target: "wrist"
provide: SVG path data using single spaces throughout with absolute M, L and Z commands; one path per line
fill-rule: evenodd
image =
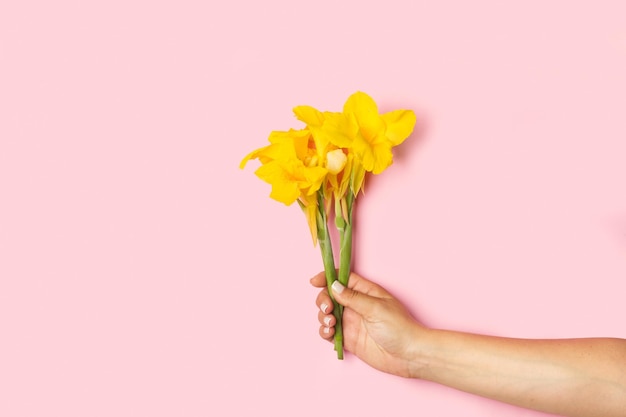
M 434 362 L 436 362 L 436 353 L 440 350 L 436 348 L 437 335 L 438 331 L 434 329 L 430 329 L 419 325 L 414 339 L 415 341 L 408 356 L 408 373 L 410 378 L 421 379 L 428 379 L 429 370 Z

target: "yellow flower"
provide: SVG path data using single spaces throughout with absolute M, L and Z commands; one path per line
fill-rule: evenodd
M 250 159 L 258 159 L 261 165 L 254 173 L 272 186 L 270 197 L 287 205 L 296 201 L 305 214 L 314 245 L 319 242 L 328 285 L 337 280 L 344 285 L 348 285 L 352 260 L 353 210 L 356 199 L 363 186 L 366 172 L 379 174 L 393 163 L 392 148 L 400 144 L 412 133 L 416 120 L 415 114 L 409 110 L 397 110 L 380 115 L 375 101 L 365 93 L 357 92 L 348 98 L 342 112 L 322 112 L 310 106 L 297 106 L 293 110 L 297 118 L 306 124 L 306 128 L 299 130 L 275 131 L 270 134 L 269 145 L 251 152 L 239 163 L 242 169 Z M 338 359 L 343 359 L 342 308 L 333 300 L 336 325 L 334 339 Z M 335 227 L 339 234 L 339 267 L 337 271 L 334 259 L 332 236 L 329 230 L 329 224 L 333 207 Z
M 317 135 L 338 147 L 348 149 L 356 155 L 364 170 L 378 175 L 393 163 L 392 147 L 399 145 L 412 133 L 416 120 L 414 112 L 409 110 L 398 110 L 379 115 L 377 104 L 371 97 L 362 92 L 357 92 L 348 98 L 341 113 L 324 113 L 324 124 Z
M 300 196 L 312 196 L 319 190 L 327 174 L 328 170 L 317 165 L 315 152 L 308 146 L 311 139 L 310 131 L 306 130 L 291 130 L 287 132 L 272 132 L 269 139 L 270 145 L 256 150 L 247 155 L 240 164 L 240 168 L 244 168 L 249 159 L 257 159 L 263 164 L 254 172 L 257 176 L 272 186 L 270 197 L 287 205 L 293 204 Z
M 330 199 L 333 194 L 338 200 L 344 196 L 350 181 L 350 170 L 352 166 L 352 157 L 347 150 L 344 150 L 331 143 L 331 139 L 325 129 L 325 122 L 327 118 L 336 117 L 342 113 L 322 112 L 310 106 L 297 106 L 293 110 L 297 118 L 307 124 L 307 127 L 311 132 L 319 160 L 319 164 L 328 169 L 328 174 L 324 188 L 324 195 L 327 205 L 326 210 L 328 213 L 331 203 Z

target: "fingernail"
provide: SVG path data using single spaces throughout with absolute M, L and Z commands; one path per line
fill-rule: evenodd
M 332 283 L 331 287 L 334 293 L 338 294 L 342 293 L 345 288 L 339 281 L 336 280 Z
M 323 330 L 324 333 L 327 334 L 330 332 L 330 328 L 329 327 L 325 327 Z
M 327 326 L 330 326 L 331 317 L 325 317 L 323 321 L 325 322 L 323 323 Z
M 321 311 L 324 313 L 326 313 L 328 309 L 329 306 L 325 303 L 322 303 L 320 306 Z

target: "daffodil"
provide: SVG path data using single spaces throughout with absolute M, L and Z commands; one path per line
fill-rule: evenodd
M 316 165 L 313 161 L 309 151 L 308 142 L 311 137 L 310 132 L 304 130 L 299 131 L 293 130 L 286 132 L 272 132 L 269 139 L 272 144 L 249 153 L 239 165 L 242 169 L 250 159 L 259 159 L 262 164 L 254 173 L 272 186 L 270 197 L 287 205 L 294 203 L 299 197 L 314 195 L 320 188 L 328 171 L 327 169 Z
M 318 242 L 318 226 L 317 221 L 318 201 L 317 194 L 323 186 L 328 170 L 319 165 L 319 160 L 310 131 L 306 129 L 298 130 L 292 130 L 286 131 L 275 131 L 270 134 L 269 139 L 270 145 L 256 150 L 247 155 L 240 163 L 240 168 L 244 168 L 250 159 L 258 159 L 262 164 L 255 172 L 257 176 L 272 186 L 270 197 L 287 205 L 297 201 L 305 215 L 314 245 Z
M 293 109 L 296 118 L 305 123 L 306 127 L 300 130 L 275 131 L 270 134 L 269 145 L 251 152 L 239 163 L 242 169 L 250 159 L 258 159 L 261 165 L 254 173 L 272 186 L 270 197 L 287 205 L 297 202 L 305 214 L 314 245 L 319 243 L 329 288 L 336 279 L 347 286 L 351 268 L 352 252 L 353 210 L 355 199 L 363 189 L 366 173 L 379 174 L 393 163 L 392 148 L 403 142 L 412 132 L 416 121 L 415 114 L 409 110 L 397 110 L 380 115 L 375 101 L 365 93 L 357 92 L 349 97 L 341 112 L 322 112 L 310 106 L 298 106 Z M 343 359 L 342 313 L 344 308 L 333 299 L 336 322 L 334 340 L 338 358 Z M 328 227 L 333 207 L 336 227 L 339 232 L 340 260 L 338 272 L 335 265 L 332 244 Z
M 363 188 L 366 171 L 378 175 L 393 163 L 392 148 L 400 144 L 412 133 L 416 120 L 415 114 L 409 110 L 398 110 L 379 115 L 378 107 L 374 100 L 364 92 L 357 92 L 349 97 L 343 108 L 343 112 L 322 112 L 310 106 L 299 106 L 293 109 L 296 117 L 305 123 L 313 136 L 320 162 L 328 171 L 322 190 L 327 213 L 331 198 L 334 200 L 335 224 L 339 232 L 340 246 L 340 261 L 338 280 L 346 286 L 351 269 L 352 239 L 352 217 L 354 201 Z
M 357 156 L 365 171 L 379 174 L 392 164 L 393 160 L 392 147 L 399 145 L 412 133 L 416 120 L 414 112 L 410 110 L 398 110 L 379 115 L 377 104 L 370 96 L 362 92 L 357 92 L 349 97 L 344 106 L 342 113 L 330 113 L 326 115 L 319 136 L 340 148 L 347 148 Z

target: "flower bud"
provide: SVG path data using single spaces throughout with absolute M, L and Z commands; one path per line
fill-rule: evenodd
M 342 171 L 345 166 L 347 161 L 347 157 L 341 148 L 331 151 L 326 154 L 326 167 L 329 172 L 330 173 L 335 175 Z

